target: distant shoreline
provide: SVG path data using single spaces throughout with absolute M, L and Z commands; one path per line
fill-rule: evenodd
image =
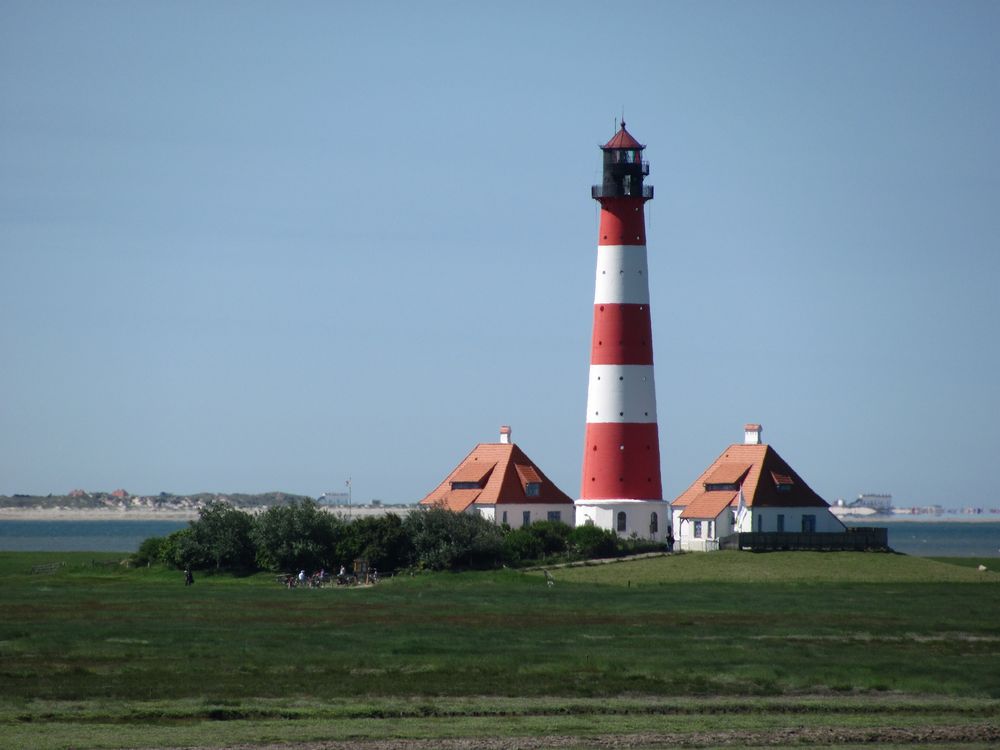
M 0 507 L 0 521 L 190 521 L 199 519 L 199 509 L 103 508 L 76 509 L 32 507 Z M 844 515 L 838 515 L 839 520 L 848 524 L 922 523 L 1000 523 L 1000 515 L 994 514 L 897 515 L 887 516 L 869 514 L 865 515 Z M 377 507 L 361 506 L 323 506 L 324 511 L 352 517 L 363 517 L 380 516 L 390 512 L 405 516 L 414 506 L 390 506 Z M 263 511 L 267 507 L 258 506 L 242 509 L 253 514 Z
M 30 508 L 0 508 L 0 520 L 51 521 L 65 520 L 70 521 L 112 521 L 116 520 L 129 521 L 182 521 L 195 520 L 199 517 L 198 510 L 168 510 L 136 509 L 122 510 L 110 508 L 78 509 Z
M 120 509 L 112 508 L 74 509 L 56 508 L 20 508 L 0 507 L 0 521 L 190 521 L 199 519 L 199 512 L 196 507 L 188 510 L 139 508 Z M 325 506 L 325 511 L 351 517 L 361 517 L 380 516 L 390 512 L 403 516 L 411 510 L 413 506 L 384 506 L 378 507 L 356 506 L 349 508 L 342 506 Z M 267 509 L 263 506 L 241 509 L 254 514 Z
M 994 514 L 953 514 L 935 515 L 925 514 L 873 515 L 835 515 L 842 523 L 869 523 L 875 525 L 889 523 L 953 523 L 957 524 L 978 523 L 1000 523 L 1000 515 Z

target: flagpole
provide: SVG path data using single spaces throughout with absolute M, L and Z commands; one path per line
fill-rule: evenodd
M 346 482 L 348 489 L 348 515 L 350 519 L 352 516 L 352 482 L 350 476 Z

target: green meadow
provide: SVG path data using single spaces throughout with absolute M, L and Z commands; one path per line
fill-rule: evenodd
M 214 747 L 241 743 L 393 740 L 401 745 L 454 738 L 509 737 L 516 747 L 545 747 L 548 740 L 586 748 L 608 740 L 641 747 L 726 745 L 732 732 L 761 744 L 865 744 L 988 747 L 1000 740 L 1000 573 L 947 562 L 886 553 L 690 553 L 549 570 L 556 584 L 548 586 L 541 570 L 403 575 L 368 588 L 285 589 L 270 574 L 201 576 L 188 588 L 176 570 L 116 566 L 117 556 L 88 553 L 0 553 L 0 748 Z M 64 562 L 54 573 L 31 573 L 33 565 Z

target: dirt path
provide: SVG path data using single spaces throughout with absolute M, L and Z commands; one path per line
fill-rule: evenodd
M 191 748 L 187 750 L 542 750 L 560 748 L 601 749 L 605 748 L 748 747 L 788 747 L 809 744 L 822 745 L 869 744 L 892 743 L 898 745 L 946 745 L 972 743 L 1000 746 L 1000 721 L 956 726 L 918 727 L 837 728 L 833 727 L 763 730 L 747 732 L 640 733 L 623 735 L 514 737 L 495 738 L 485 737 L 466 738 L 363 740 L 269 744 L 264 745 L 242 744 L 208 748 Z

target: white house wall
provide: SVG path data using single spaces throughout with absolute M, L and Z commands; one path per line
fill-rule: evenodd
M 716 519 L 700 519 L 680 518 L 680 513 L 683 509 L 678 510 L 674 527 L 677 538 L 677 549 L 689 551 L 711 551 L 719 549 L 719 539 L 733 533 L 732 513 L 730 508 L 725 508 Z M 701 521 L 701 537 L 694 537 L 695 521 Z
M 661 541 L 666 539 L 671 520 L 670 503 L 628 500 L 598 502 L 578 500 L 576 504 L 576 525 L 580 526 L 591 523 L 600 528 L 614 531 L 620 538 L 630 538 L 634 533 L 638 538 Z M 626 513 L 626 523 L 624 532 L 618 529 L 617 519 L 620 512 Z M 651 534 L 650 529 L 652 512 L 657 514 L 657 530 Z
M 784 531 L 792 533 L 802 533 L 802 519 L 804 515 L 813 515 L 816 521 L 815 532 L 820 533 L 843 532 L 846 528 L 827 508 L 815 507 L 794 507 L 792 508 L 752 508 L 752 529 L 743 527 L 739 531 L 747 531 L 773 533 L 778 531 L 778 515 L 784 515 Z
M 535 523 L 548 520 L 548 512 L 556 512 L 560 514 L 559 521 L 571 527 L 574 527 L 574 506 L 565 503 L 559 504 L 510 504 L 504 503 L 499 505 L 474 505 L 470 509 L 498 525 L 506 524 L 513 529 L 521 528 L 524 524 L 524 513 L 529 512 L 529 523 Z

